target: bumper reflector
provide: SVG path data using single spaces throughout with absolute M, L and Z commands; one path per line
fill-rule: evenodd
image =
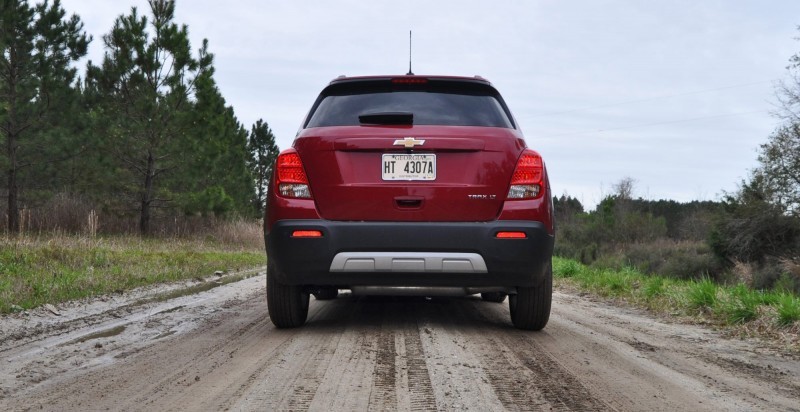
M 320 238 L 323 236 L 321 231 L 317 230 L 295 230 L 294 232 L 293 230 L 291 237 L 294 238 Z
M 496 238 L 501 239 L 526 239 L 527 237 L 526 233 L 525 232 L 513 231 L 501 231 L 496 234 Z

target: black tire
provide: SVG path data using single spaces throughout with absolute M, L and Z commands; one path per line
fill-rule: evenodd
M 294 286 L 281 284 L 276 277 L 276 268 L 272 265 L 268 263 L 267 268 L 267 299 L 269 315 L 272 322 L 277 328 L 292 328 L 301 326 L 306 322 L 309 306 L 309 294 L 304 292 L 302 286 Z
M 499 303 L 503 302 L 506 298 L 507 294 L 502 292 L 483 292 L 485 293 L 481 293 L 481 299 L 484 301 L 490 302 Z
M 552 266 L 549 264 L 545 278 L 539 286 L 533 287 L 518 287 L 516 295 L 509 295 L 509 305 L 512 323 L 518 329 L 538 331 L 544 328 L 548 322 L 551 308 L 552 298 Z
M 320 287 L 317 291 L 313 293 L 314 297 L 318 300 L 332 300 L 337 298 L 338 294 L 338 288 L 334 287 Z

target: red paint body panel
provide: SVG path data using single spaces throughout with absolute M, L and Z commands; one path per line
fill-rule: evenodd
M 521 136 L 516 130 L 499 128 L 442 126 L 383 127 L 369 126 L 344 126 L 306 129 L 296 139 L 294 146 L 304 163 L 319 214 L 323 219 L 353 221 L 494 221 L 499 215 L 518 156 L 525 147 Z M 436 154 L 436 181 L 383 181 L 381 177 L 382 166 L 381 157 L 385 153 Z M 426 142 L 410 151 L 393 143 L 406 137 L 413 137 Z M 412 196 L 421 200 L 421 205 L 416 208 L 400 207 L 396 199 Z

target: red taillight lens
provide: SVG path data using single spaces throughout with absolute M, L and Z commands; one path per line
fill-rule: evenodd
M 526 233 L 524 232 L 512 231 L 501 231 L 496 234 L 496 238 L 501 239 L 526 239 L 527 237 Z
M 287 149 L 278 156 L 276 163 L 276 184 L 280 195 L 284 197 L 299 198 L 312 198 L 310 191 L 308 181 L 301 159 L 294 149 Z
M 285 153 L 279 155 L 277 162 L 278 180 L 283 183 L 302 183 L 307 184 L 308 182 L 306 175 L 303 169 L 302 163 L 299 156 L 296 152 L 291 152 Z
M 296 238 L 319 238 L 323 236 L 321 231 L 317 230 L 295 230 L 294 232 L 293 230 L 291 237 Z
M 510 199 L 528 199 L 538 197 L 542 192 L 544 172 L 543 162 L 541 156 L 537 153 L 531 150 L 525 150 L 519 158 L 514 172 L 512 178 L 507 198 Z

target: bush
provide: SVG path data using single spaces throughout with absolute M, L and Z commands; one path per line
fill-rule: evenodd
M 705 244 L 697 241 L 685 241 L 679 242 L 668 240 L 661 240 L 656 242 L 632 244 L 627 247 L 622 253 L 626 262 L 631 265 L 646 273 L 655 274 L 681 279 L 698 279 L 705 276 L 717 277 L 722 271 L 722 264 Z
M 774 258 L 767 258 L 761 263 L 756 263 L 753 265 L 752 282 L 751 286 L 755 289 L 765 290 L 772 289 L 784 275 L 785 271 L 783 266 L 780 261 Z
M 781 206 L 769 202 L 770 197 L 769 189 L 765 187 L 763 176 L 755 174 L 751 182 L 743 184 L 739 192 L 726 198 L 724 212 L 719 216 L 709 237 L 709 243 L 714 251 L 719 257 L 732 261 L 763 262 L 769 256 L 794 256 L 800 242 L 800 220 L 785 213 Z

